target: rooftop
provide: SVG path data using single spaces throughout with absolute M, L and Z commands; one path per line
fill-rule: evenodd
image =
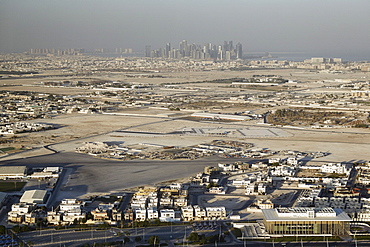
M 9 175 L 24 175 L 26 170 L 26 166 L 0 166 L 0 176 Z
M 28 190 L 30 191 L 25 191 L 20 200 L 22 202 L 28 202 L 33 201 L 31 202 L 39 201 L 43 201 L 45 198 L 47 191 L 45 190 Z
M 262 210 L 264 217 L 266 221 L 351 221 L 351 219 L 342 209 L 324 208 L 304 208 L 298 207 L 296 208 L 287 208 L 265 209 Z

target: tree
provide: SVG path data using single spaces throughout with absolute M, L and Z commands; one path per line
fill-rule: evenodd
M 129 237 L 125 237 L 123 238 L 124 242 L 125 243 L 126 243 L 130 242 L 130 238 Z
M 140 236 L 136 236 L 135 239 L 136 242 L 140 242 L 142 238 Z
M 188 240 L 192 242 L 196 242 L 200 240 L 200 237 L 198 233 L 194 232 L 193 232 L 188 236 Z
M 0 234 L 6 234 L 7 233 L 6 228 L 4 225 L 0 225 Z
M 154 245 L 154 246 L 158 244 L 159 244 L 160 240 L 158 236 L 154 235 L 155 236 L 151 236 L 148 240 L 148 242 L 150 245 Z

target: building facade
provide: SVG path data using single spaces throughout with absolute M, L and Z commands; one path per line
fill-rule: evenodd
M 278 208 L 274 209 L 268 209 L 262 210 L 264 217 L 264 222 L 266 229 L 270 235 L 302 236 L 310 236 L 314 235 L 323 236 L 336 236 L 346 234 L 349 232 L 349 224 L 351 219 L 342 209 L 324 208 Z

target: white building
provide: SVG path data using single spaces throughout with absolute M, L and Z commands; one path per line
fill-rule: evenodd
M 280 163 L 281 159 L 282 158 L 269 158 L 268 163 L 271 164 L 276 163 Z
M 11 211 L 24 214 L 31 212 L 35 207 L 36 205 L 33 203 L 24 203 L 20 202 L 22 203 L 16 203 L 12 205 L 11 210 Z
M 20 200 L 20 202 L 28 203 L 32 203 L 43 204 L 46 202 L 47 192 L 46 190 L 27 190 L 29 191 L 25 191 Z
M 288 157 L 286 161 L 287 164 L 289 165 L 293 165 L 294 166 L 298 165 L 298 159 L 295 157 Z
M 160 218 L 159 218 L 161 222 L 174 222 L 175 220 L 175 211 L 172 209 L 163 209 L 161 210 L 160 211 Z
M 295 175 L 296 171 L 296 169 L 295 168 L 290 166 L 282 165 L 283 166 L 279 166 L 271 167 L 269 170 L 269 174 L 272 176 L 288 176 L 290 177 Z
M 321 172 L 326 173 L 330 173 L 345 174 L 349 174 L 352 168 L 352 166 L 348 164 L 336 163 L 337 164 L 332 163 L 328 163 L 321 166 Z
M 267 194 L 266 193 L 267 188 L 266 184 L 262 183 L 259 183 L 257 187 L 257 193 L 261 195 Z
M 242 188 L 248 186 L 250 183 L 251 182 L 249 178 L 245 178 L 241 179 L 237 179 L 230 181 L 232 182 L 232 186 L 234 186 L 238 188 Z
M 207 216 L 208 220 L 212 220 L 225 219 L 226 217 L 226 208 L 224 207 L 206 207 Z
M 147 217 L 146 215 L 147 211 L 146 209 L 141 209 L 137 208 L 136 210 L 135 208 L 135 220 L 138 221 L 145 221 Z
M 253 195 L 257 194 L 255 191 L 255 182 L 248 184 L 245 190 L 245 194 L 248 195 Z
M 159 217 L 158 211 L 156 207 L 150 207 L 152 208 L 148 208 L 147 211 L 147 219 L 149 220 L 158 219 Z

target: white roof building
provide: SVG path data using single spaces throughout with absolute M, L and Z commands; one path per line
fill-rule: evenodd
M 21 204 L 22 202 L 27 203 L 31 203 L 44 204 L 46 200 L 47 195 L 47 191 L 45 190 L 28 190 L 30 191 L 25 191 L 20 200 Z

